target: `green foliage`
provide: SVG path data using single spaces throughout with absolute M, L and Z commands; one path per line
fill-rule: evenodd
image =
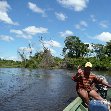
M 92 44 L 93 50 L 92 48 L 92 53 L 95 53 L 96 54 L 96 58 L 99 59 L 101 59 L 105 57 L 106 56 L 105 51 L 106 53 L 106 47 L 104 45 L 100 44 Z
M 89 44 L 86 44 L 82 42 L 79 38 L 80 37 L 73 36 L 69 36 L 68 38 L 67 36 L 64 42 L 65 45 L 63 49 L 64 58 L 62 59 L 58 57 L 53 57 L 49 49 L 45 48 L 43 43 L 43 47 L 44 51 L 42 52 L 36 52 L 32 57 L 32 50 L 29 52 L 29 59 L 27 59 L 27 55 L 28 55 L 23 49 L 23 51 L 19 51 L 18 53 L 20 56 L 22 60 L 22 61 L 4 60 L 0 59 L 0 67 L 17 67 L 34 68 L 72 68 L 70 69 L 77 68 L 79 64 L 80 65 L 83 67 L 84 67 L 85 63 L 89 61 L 93 64 L 93 68 L 96 70 L 111 70 L 111 41 L 107 42 L 106 41 L 106 45 L 100 44 L 93 44 L 92 42 L 92 47 L 93 48 L 89 49 Z M 31 48 L 30 44 L 29 47 L 30 48 Z
M 89 49 L 89 44 L 85 44 L 80 41 L 79 37 L 73 36 L 69 36 L 68 38 L 67 36 L 64 42 L 65 43 L 65 47 L 63 48 L 63 52 L 65 59 L 64 59 L 66 62 L 66 67 L 68 68 L 72 68 L 76 67 L 76 69 L 78 65 L 84 66 L 84 64 L 88 61 L 89 61 L 93 64 L 93 68 L 97 70 L 111 70 L 111 41 L 107 42 L 106 41 L 106 45 L 100 44 L 93 44 L 92 42 L 91 46 L 92 44 L 92 49 Z
M 70 37 L 66 37 L 65 42 L 64 40 L 65 46 L 63 49 L 63 53 L 65 56 L 65 54 L 69 57 L 73 58 L 77 58 L 86 56 L 89 51 L 88 47 L 90 46 L 87 44 L 85 44 L 82 42 L 81 41 L 79 38 L 80 37 L 72 36 L 68 36 Z
M 106 55 L 109 57 L 111 57 L 111 40 L 108 42 L 106 42 L 106 47 L 105 45 L 106 51 Z
M 59 68 L 61 63 L 62 59 L 58 57 L 53 57 L 51 54 L 50 50 L 46 49 L 45 48 L 43 52 L 39 52 L 35 53 L 36 54 L 32 57 L 31 55 L 30 58 L 26 63 L 25 67 L 28 68 L 55 68 L 53 67 L 58 68 Z
M 101 60 L 97 59 L 96 57 L 82 58 L 81 57 L 79 58 L 67 58 L 66 61 L 66 68 L 74 69 L 74 68 L 78 69 L 76 68 L 80 65 L 82 67 L 84 67 L 86 62 L 90 61 L 93 65 L 93 69 L 96 70 L 111 70 L 111 56 L 110 58 L 106 57 L 108 58 L 104 58 Z
M 13 67 L 18 68 L 16 67 L 21 67 L 21 62 L 19 61 L 8 60 L 0 59 L 0 67 L 8 67 L 6 68 L 11 67 L 9 68 Z

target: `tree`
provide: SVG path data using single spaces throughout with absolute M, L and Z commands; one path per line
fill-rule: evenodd
M 108 57 L 111 57 L 111 40 L 108 42 L 106 42 L 106 47 L 105 45 L 106 49 L 106 52 L 105 52 Z
M 101 59 L 105 57 L 105 53 L 106 49 L 104 45 L 100 44 L 92 44 L 93 49 L 91 50 L 93 50 L 92 53 L 95 53 L 97 59 Z
M 69 36 L 68 38 L 67 36 L 64 42 L 65 43 L 65 47 L 63 48 L 63 52 L 64 56 L 65 54 L 69 57 L 73 58 L 77 58 L 85 56 L 88 52 L 89 50 L 88 49 L 89 45 L 87 44 L 85 44 L 82 42 L 81 41 L 79 38 L 80 37 L 73 36 Z

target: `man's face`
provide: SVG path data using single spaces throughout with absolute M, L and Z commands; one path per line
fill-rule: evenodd
M 90 74 L 91 68 L 92 67 L 85 67 L 84 72 L 85 70 L 85 74 Z

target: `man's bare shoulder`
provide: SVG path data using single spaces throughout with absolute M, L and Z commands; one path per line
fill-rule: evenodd
M 91 72 L 90 75 L 91 76 L 97 77 L 96 76 L 95 74 Z

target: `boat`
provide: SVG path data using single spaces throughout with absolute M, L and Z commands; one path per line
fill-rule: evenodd
M 84 107 L 82 103 L 82 99 L 79 97 L 78 97 L 70 103 L 63 111 L 88 111 L 88 109 Z
M 88 109 L 84 107 L 82 103 L 82 99 L 79 97 L 78 97 L 70 103 L 63 111 L 88 111 Z
M 82 99 L 80 97 L 78 97 L 70 103 L 63 111 L 88 111 L 88 107 L 87 109 L 83 104 L 83 102 Z M 111 94 L 111 89 L 109 89 L 107 93 L 107 100 L 110 100 Z

